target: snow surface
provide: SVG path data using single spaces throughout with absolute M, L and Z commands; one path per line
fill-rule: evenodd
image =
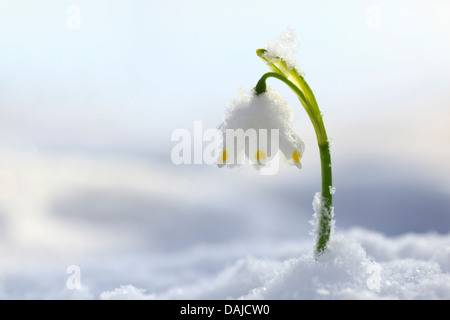
M 246 257 L 240 259 L 217 274 L 192 285 L 175 287 L 158 294 L 128 284 L 110 291 L 105 291 L 100 295 L 100 299 L 448 299 L 450 295 L 450 276 L 449 272 L 450 254 L 450 237 L 433 234 L 421 235 L 407 235 L 393 239 L 362 229 L 356 229 L 344 234 L 338 235 L 331 241 L 329 250 L 316 261 L 311 253 L 305 253 L 290 259 L 280 260 Z M 374 253 L 382 253 L 379 260 L 368 255 L 360 240 L 367 241 Z M 433 242 L 434 247 L 428 246 L 426 250 L 419 250 L 415 243 Z M 390 256 L 390 260 L 385 261 L 386 255 Z
M 391 235 L 365 227 L 345 228 L 359 217 L 369 218 L 364 209 L 370 198 L 365 198 L 359 210 L 346 205 L 346 199 L 359 208 L 351 185 L 336 175 L 336 228 L 328 251 L 315 262 L 313 255 L 313 241 L 310 222 L 313 212 L 311 182 L 319 168 L 314 166 L 293 176 L 291 167 L 282 168 L 277 175 L 260 177 L 252 167 L 235 170 L 220 170 L 215 167 L 169 166 L 144 161 L 74 154 L 61 157 L 26 153 L 1 151 L 4 178 L 1 189 L 0 218 L 2 222 L 0 240 L 0 299 L 450 299 L 450 232 L 402 232 L 404 225 L 412 230 L 425 225 L 447 227 L 449 222 L 440 216 L 448 206 L 445 201 L 433 207 L 436 198 L 427 199 L 425 192 L 416 193 L 429 208 L 425 213 L 402 205 L 401 193 L 387 192 L 383 197 L 384 205 L 394 205 L 372 217 L 399 231 Z M 387 182 L 397 189 L 393 174 L 382 176 L 376 171 L 370 181 L 372 187 L 377 185 L 374 177 L 380 177 L 383 182 L 380 188 L 385 191 Z M 75 288 L 68 285 L 74 275 L 68 270 L 80 270 L 80 287 Z M 337 173 L 350 172 L 355 176 L 364 177 L 356 171 L 341 168 Z M 410 219 L 397 218 L 407 208 Z M 416 185 L 429 189 L 428 185 L 415 178 Z M 358 180 L 350 180 L 359 188 L 364 184 Z M 372 191 L 374 197 L 378 200 L 379 193 Z

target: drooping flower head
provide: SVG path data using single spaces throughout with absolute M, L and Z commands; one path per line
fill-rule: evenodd
M 218 160 L 218 165 L 231 167 L 242 164 L 247 160 L 258 168 L 266 164 L 280 151 L 291 164 L 301 168 L 301 160 L 304 150 L 304 143 L 291 127 L 294 120 L 293 110 L 286 100 L 269 86 L 266 92 L 256 95 L 254 91 L 250 92 L 240 92 L 239 97 L 232 101 L 228 108 L 223 122 L 220 126 L 223 136 L 223 151 Z

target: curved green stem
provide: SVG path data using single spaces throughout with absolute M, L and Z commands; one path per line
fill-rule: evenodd
M 332 222 L 332 174 L 331 159 L 329 143 L 322 116 L 311 90 L 302 77 L 301 78 L 295 70 L 297 76 L 301 79 L 303 87 L 308 91 L 306 95 L 298 85 L 288 79 L 284 74 L 277 72 L 269 72 L 263 75 L 256 85 L 255 90 L 256 95 L 266 92 L 267 88 L 266 84 L 266 80 L 271 77 L 279 79 L 290 87 L 298 97 L 309 117 L 314 127 L 318 142 L 320 154 L 322 182 L 321 186 L 322 190 L 321 194 L 322 198 L 321 211 L 318 220 L 316 246 L 315 251 L 316 255 L 323 253 L 331 236 Z

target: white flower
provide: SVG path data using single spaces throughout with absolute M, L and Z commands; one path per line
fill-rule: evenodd
M 279 94 L 269 87 L 266 92 L 257 95 L 253 92 L 249 93 L 241 92 L 240 96 L 231 103 L 227 110 L 224 121 L 219 127 L 222 131 L 223 139 L 223 148 L 222 153 L 219 157 L 218 162 L 219 168 L 226 165 L 230 167 L 243 164 L 245 157 L 258 168 L 266 164 L 280 151 L 291 164 L 301 168 L 301 160 L 304 150 L 304 143 L 291 127 L 294 117 L 292 108 Z

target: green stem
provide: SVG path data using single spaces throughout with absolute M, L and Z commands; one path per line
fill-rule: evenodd
M 331 190 L 332 186 L 332 176 L 331 157 L 330 153 L 329 142 L 324 143 L 326 144 L 319 144 L 320 155 L 321 163 L 322 185 L 322 190 L 321 194 L 322 198 L 322 211 L 319 220 L 318 235 L 316 247 L 316 255 L 321 253 L 325 250 L 331 235 L 332 223 L 332 194 Z
M 318 224 L 317 229 L 318 231 L 315 250 L 316 256 L 324 252 L 331 235 L 332 223 L 332 175 L 331 158 L 328 138 L 320 111 L 315 103 L 311 104 L 306 98 L 302 90 L 295 84 L 282 74 L 275 72 L 268 72 L 261 77 L 255 88 L 256 95 L 266 92 L 267 88 L 266 84 L 266 80 L 271 77 L 279 79 L 290 87 L 298 97 L 309 117 L 314 127 L 316 134 L 320 153 L 322 181 L 321 188 L 322 203 L 320 216 L 318 218 Z M 312 96 L 312 90 L 308 93 Z

